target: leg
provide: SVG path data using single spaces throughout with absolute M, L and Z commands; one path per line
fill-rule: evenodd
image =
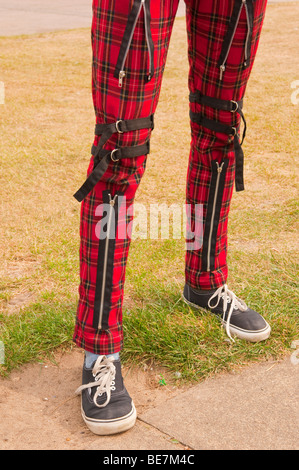
M 154 50 L 146 41 L 145 16 L 142 8 L 138 14 L 141 4 L 141 0 L 129 0 L 108 2 L 104 0 L 94 0 L 93 7 L 92 39 L 93 59 L 93 98 L 97 125 L 101 132 L 101 124 L 114 123 L 120 120 L 132 121 L 141 118 L 147 119 L 154 114 L 157 105 L 173 22 L 179 1 L 173 0 L 151 2 L 151 32 Z M 127 227 L 122 227 L 120 237 L 117 232 L 115 239 L 109 242 L 109 258 L 105 257 L 106 236 L 99 240 L 98 234 L 106 228 L 100 226 L 102 217 L 104 225 L 107 221 L 107 217 L 103 217 L 100 208 L 109 208 L 111 198 L 116 204 L 122 201 L 128 208 L 133 202 L 135 194 L 145 169 L 146 154 L 131 158 L 123 158 L 116 162 L 112 162 L 108 154 L 109 163 L 101 179 L 83 200 L 81 212 L 80 278 L 79 301 L 74 339 L 77 345 L 97 354 L 110 354 L 120 351 L 122 347 L 122 302 L 126 263 L 130 241 L 129 237 L 123 237 Z M 128 151 L 131 147 L 146 146 L 152 133 L 147 122 L 144 129 L 113 134 L 105 145 L 106 149 L 124 148 Z M 120 88 L 118 66 L 125 58 L 120 45 L 125 37 L 128 18 L 132 5 L 137 14 L 134 32 L 125 62 L 125 73 Z M 131 220 L 125 220 L 124 212 L 115 210 L 116 215 L 120 213 L 119 225 L 127 225 Z M 153 75 L 149 82 L 147 73 L 150 66 L 150 54 L 153 60 Z M 92 157 L 88 174 L 93 171 L 95 157 Z M 100 142 L 96 135 L 95 146 Z M 122 45 L 127 46 L 129 41 L 125 41 Z M 122 132 L 122 122 L 118 128 Z M 103 271 L 106 271 L 104 280 Z
M 80 276 L 79 299 L 74 336 L 75 343 L 87 351 L 99 355 L 92 369 L 85 364 L 83 371 L 83 384 L 77 391 L 82 394 L 82 415 L 89 428 L 97 434 L 108 434 L 126 430 L 134 424 L 136 414 L 130 398 L 124 388 L 120 370 L 120 362 L 105 356 L 120 352 L 123 344 L 122 317 L 122 303 L 126 264 L 130 242 L 127 230 L 132 218 L 127 214 L 127 208 L 132 205 L 138 187 L 144 172 L 155 111 L 158 101 L 171 32 L 179 0 L 158 0 L 154 2 L 147 0 L 93 0 L 92 46 L 93 55 L 92 88 L 96 120 L 95 138 L 86 182 L 74 196 L 82 202 L 80 233 Z
M 226 259 L 227 245 L 227 224 L 231 198 L 235 181 L 237 190 L 243 190 L 243 177 L 242 173 L 243 155 L 239 140 L 240 127 L 244 94 L 257 50 L 267 0 L 205 0 L 186 0 L 190 71 L 189 77 L 191 129 L 191 147 L 187 183 L 187 203 L 193 207 L 197 204 L 203 204 L 203 231 L 201 248 L 186 251 L 186 275 L 185 298 L 193 304 L 207 305 L 209 299 L 214 292 L 226 284 L 228 272 Z M 259 315 L 255 312 L 250 315 L 263 333 L 254 337 L 264 340 L 269 334 L 269 327 Z M 242 311 L 246 308 L 234 296 L 228 301 Z M 203 297 L 198 297 L 194 291 L 203 291 Z M 230 294 L 224 293 L 220 290 L 218 294 L 229 298 Z

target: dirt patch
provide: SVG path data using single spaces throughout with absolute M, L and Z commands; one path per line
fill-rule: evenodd
M 110 449 L 120 448 L 120 439 L 116 436 L 99 437 L 92 434 L 86 427 L 81 417 L 80 406 L 80 397 L 74 395 L 74 391 L 81 383 L 83 352 L 76 348 L 71 352 L 57 355 L 56 364 L 51 362 L 29 365 L 13 372 L 8 379 L 0 379 L 0 413 L 1 417 L 0 440 L 0 449 L 7 450 L 28 449 L 32 450 L 45 449 L 92 449 L 95 444 L 97 448 Z M 126 385 L 134 401 L 138 414 L 174 396 L 183 390 L 173 385 L 158 385 L 161 378 L 168 384 L 167 372 L 149 367 L 144 368 L 123 368 L 123 374 Z M 121 435 L 122 448 L 156 448 L 157 442 L 156 429 L 150 430 L 146 424 L 138 419 L 135 427 L 127 433 Z M 179 448 L 177 444 L 173 444 L 169 436 L 161 438 L 166 448 Z M 152 436 L 152 443 L 146 442 L 147 436 Z M 146 437 L 144 430 L 146 425 Z

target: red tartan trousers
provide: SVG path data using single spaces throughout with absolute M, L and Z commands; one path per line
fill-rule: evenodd
M 92 41 L 92 92 L 96 118 L 95 137 L 86 181 L 75 196 L 81 203 L 80 244 L 80 276 L 79 299 L 74 336 L 75 343 L 86 350 L 100 354 L 110 354 L 120 351 L 123 345 L 122 306 L 126 264 L 131 238 L 123 236 L 123 230 L 133 221 L 126 209 L 133 204 L 135 194 L 144 173 L 156 107 L 158 102 L 170 38 L 179 0 L 93 0 Z M 186 0 L 186 20 L 188 40 L 191 144 L 186 187 L 186 203 L 192 207 L 202 204 L 202 242 L 199 248 L 186 250 L 185 267 L 186 283 L 196 289 L 213 289 L 225 284 L 227 277 L 227 221 L 234 184 L 237 190 L 243 190 L 242 164 L 243 156 L 241 145 L 244 116 L 242 112 L 243 99 L 257 49 L 266 6 L 266 0 Z M 191 209 L 191 227 L 196 217 Z

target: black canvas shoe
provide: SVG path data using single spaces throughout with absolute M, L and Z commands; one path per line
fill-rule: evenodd
M 233 340 L 232 337 L 234 335 L 240 338 L 253 342 L 263 341 L 270 336 L 271 328 L 261 315 L 247 306 L 244 301 L 241 300 L 225 285 L 215 290 L 205 291 L 196 291 L 186 284 L 184 288 L 183 297 L 186 303 L 196 308 L 202 308 L 206 309 L 219 317 L 226 328 L 227 335 Z
M 124 385 L 121 370 L 121 365 L 120 360 L 115 360 L 113 357 L 99 356 L 91 369 L 87 368 L 83 365 L 82 384 L 76 391 L 76 395 L 81 393 L 81 411 L 83 419 L 90 430 L 94 433 L 100 435 L 107 435 L 119 433 L 127 430 L 134 426 L 136 419 L 136 411 L 133 402 Z

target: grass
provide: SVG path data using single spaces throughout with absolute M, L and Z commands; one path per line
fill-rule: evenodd
M 5 365 L 3 373 L 8 372 L 14 368 L 28 362 L 40 359 L 46 355 L 51 358 L 51 352 L 56 348 L 69 344 L 69 340 L 72 334 L 74 313 L 75 313 L 74 305 L 61 302 L 55 302 L 54 296 L 45 294 L 40 300 L 34 304 L 22 315 L 13 315 L 6 319 L 0 318 L 3 322 L 1 330 L 1 339 L 5 346 Z
M 190 309 L 181 299 L 181 285 L 172 279 L 167 282 L 153 274 L 146 276 L 143 283 L 139 283 L 134 308 L 127 309 L 125 313 L 126 346 L 123 354 L 129 361 L 136 357 L 136 363 L 147 361 L 152 357 L 159 363 L 174 372 L 179 372 L 186 380 L 198 380 L 220 371 L 230 370 L 253 361 L 282 357 L 289 349 L 291 343 L 298 333 L 298 313 L 296 303 L 297 288 L 296 265 L 278 255 L 250 254 L 250 264 L 253 269 L 248 270 L 248 253 L 235 251 L 230 257 L 230 264 L 232 271 L 238 273 L 233 280 L 234 290 L 249 302 L 252 307 L 259 310 L 262 308 L 268 320 L 273 326 L 271 339 L 264 343 L 251 344 L 237 339 L 234 344 L 227 341 L 226 333 L 219 325 L 217 318 Z M 163 252 L 163 246 L 159 249 Z M 167 256 L 168 246 L 165 255 Z
M 248 130 L 244 147 L 246 162 L 245 176 L 246 192 L 234 194 L 230 213 L 229 236 L 229 286 L 251 306 L 263 313 L 272 326 L 272 335 L 269 341 L 259 344 L 249 344 L 240 340 L 230 343 L 215 317 L 191 310 L 180 298 L 184 280 L 184 243 L 182 239 L 150 240 L 133 240 L 127 270 L 124 304 L 124 323 L 125 345 L 122 360 L 139 364 L 148 361 L 165 367 L 185 381 L 201 380 L 213 374 L 237 368 L 260 360 L 283 357 L 290 352 L 291 341 L 298 338 L 298 267 L 296 263 L 298 206 L 296 172 L 296 157 L 298 153 L 298 107 L 291 103 L 291 83 L 298 78 L 296 63 L 296 21 L 298 4 L 269 5 L 257 58 L 247 90 L 245 108 Z M 0 106 L 1 187 L 0 302 L 0 339 L 5 345 L 5 363 L 0 368 L 0 374 L 5 375 L 18 366 L 50 356 L 57 347 L 71 348 L 79 278 L 79 204 L 71 197 L 83 180 L 87 168 L 93 135 L 94 119 L 90 90 L 90 39 L 88 29 L 12 38 L 0 38 L 2 66 L 0 80 L 5 83 L 5 104 Z M 177 19 L 173 33 L 146 171 L 135 201 L 148 207 L 149 203 L 184 204 L 189 141 L 186 36 L 184 19 Z M 176 140 L 170 137 L 169 129 L 176 127 Z

